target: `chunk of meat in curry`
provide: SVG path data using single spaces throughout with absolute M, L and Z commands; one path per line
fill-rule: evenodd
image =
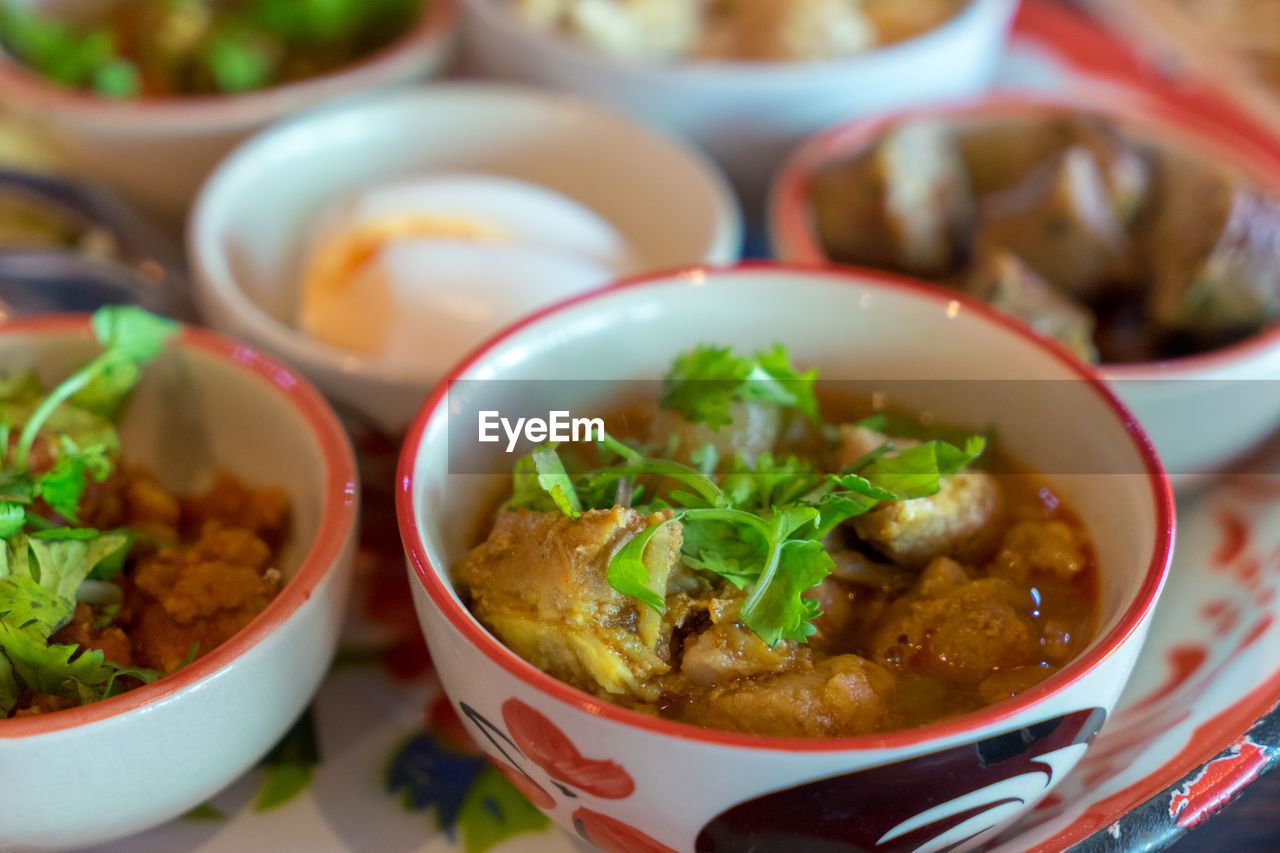
M 525 660 L 575 686 L 592 693 L 623 694 L 646 701 L 658 698 L 652 677 L 671 669 L 660 643 L 660 616 L 637 600 L 614 590 L 607 581 L 606 568 L 614 553 L 653 521 L 633 509 L 619 508 L 586 512 L 580 518 L 522 510 L 501 514 L 490 537 L 455 568 L 454 580 L 470 594 L 473 612 Z M 678 525 L 672 524 L 659 531 L 648 544 L 643 557 L 654 590 L 665 595 L 669 578 L 679 565 L 681 539 Z

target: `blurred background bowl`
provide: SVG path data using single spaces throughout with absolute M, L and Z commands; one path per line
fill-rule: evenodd
M 189 289 L 180 252 L 111 191 L 93 183 L 55 176 L 0 169 L 0 315 L 4 318 L 44 313 L 89 311 L 106 304 L 135 304 L 154 312 L 179 319 L 190 319 Z
M 770 177 L 787 152 L 806 136 L 837 121 L 866 113 L 984 92 L 994 78 L 1017 0 L 973 0 L 956 16 L 919 36 L 847 58 L 813 61 L 647 63 L 614 58 L 574 42 L 571 38 L 540 31 L 526 24 L 513 11 L 510 0 L 463 0 L 465 61 L 468 70 L 502 79 L 521 81 L 588 96 L 681 135 L 701 145 L 721 163 L 739 191 L 750 219 L 763 199 Z
M 780 260 L 809 264 L 831 264 L 814 225 L 810 189 L 815 174 L 826 165 L 844 161 L 869 148 L 893 128 L 918 119 L 993 120 L 1080 115 L 1101 117 L 1142 141 L 1236 167 L 1252 183 L 1280 197 L 1280 157 L 1251 140 L 1194 111 L 1117 86 L 1093 88 L 1082 86 L 1062 94 L 997 94 L 929 110 L 889 112 L 848 122 L 811 138 L 790 157 L 776 178 L 769 205 L 769 234 L 774 253 Z M 1280 426 L 1280 396 L 1274 389 L 1280 377 L 1280 324 L 1273 324 L 1241 341 L 1193 355 L 1159 361 L 1101 364 L 1098 368 L 1146 428 L 1176 486 L 1201 484 L 1206 476 L 1249 452 Z
M 246 136 L 282 117 L 334 99 L 350 97 L 417 81 L 440 70 L 451 55 L 457 28 L 457 0 L 426 0 L 419 22 L 387 47 L 338 71 L 245 94 L 115 100 L 53 83 L 0 52 L 0 99 L 19 117 L 31 123 L 59 150 L 71 168 L 113 186 L 173 230 L 177 231 L 200 184 L 220 158 Z M 56 14 L 72 14 L 86 5 L 85 0 L 14 0 Z
M 483 173 L 524 180 L 555 191 L 598 213 L 628 241 L 640 270 L 659 269 L 704 262 L 723 263 L 737 259 L 742 237 L 739 211 L 723 178 L 706 159 L 658 133 L 602 107 L 570 96 L 487 85 L 454 84 L 403 93 L 312 114 L 269 130 L 242 146 L 214 173 L 196 201 L 187 247 L 200 311 L 214 327 L 249 340 L 297 366 L 327 394 L 393 431 L 405 427 L 430 387 L 462 353 L 446 348 L 423 363 L 394 368 L 313 340 L 295 328 L 304 244 L 321 211 L 361 188 L 392 179 L 451 172 Z M 491 306 L 494 332 L 529 307 L 529 299 L 512 300 L 523 307 Z

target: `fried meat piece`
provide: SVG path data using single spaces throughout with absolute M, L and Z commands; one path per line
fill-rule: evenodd
M 535 666 L 579 688 L 595 694 L 627 694 L 648 702 L 657 697 L 651 678 L 671 668 L 658 653 L 662 617 L 637 600 L 614 590 L 607 581 L 607 565 L 615 553 L 650 524 L 670 517 L 659 513 L 647 518 L 633 509 L 619 507 L 585 512 L 579 518 L 521 510 L 500 515 L 490 536 L 455 567 L 454 580 L 471 598 L 473 611 L 510 649 Z M 664 526 L 649 542 L 643 556 L 652 588 L 662 596 L 679 562 L 681 536 L 678 523 Z

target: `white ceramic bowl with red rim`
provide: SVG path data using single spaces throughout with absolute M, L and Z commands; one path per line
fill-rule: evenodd
M 399 179 L 454 172 L 497 175 L 536 184 L 580 203 L 611 224 L 628 242 L 639 270 L 703 263 L 723 264 L 738 260 L 742 235 L 741 214 L 720 171 L 700 153 L 611 110 L 584 99 L 526 88 L 457 82 L 389 95 L 344 108 L 314 113 L 270 129 L 242 145 L 213 174 L 196 201 L 188 234 L 188 253 L 199 308 L 211 326 L 254 342 L 298 367 L 328 395 L 389 431 L 403 431 L 431 387 L 463 353 L 445 345 L 413 364 L 391 364 L 312 340 L 294 325 L 302 277 L 304 249 L 322 211 L 366 187 Z M 501 304 L 481 303 L 494 330 L 550 299 L 526 287 Z
M 513 10 L 513 0 L 464 0 L 463 38 L 467 67 L 485 75 L 533 83 L 589 96 L 683 135 L 705 148 L 725 167 L 754 215 L 766 189 L 767 180 L 788 151 L 808 134 L 853 115 L 977 93 L 986 89 L 993 80 L 1017 0 L 973 0 L 961 13 L 937 27 L 914 38 L 849 58 L 804 62 L 638 62 L 614 58 L 564 36 L 540 31 L 526 24 Z
M 813 226 L 809 201 L 809 185 L 816 170 L 865 149 L 895 125 L 918 119 L 1003 120 L 1083 113 L 1102 117 L 1144 139 L 1238 166 L 1256 184 L 1280 195 L 1280 157 L 1247 138 L 1185 108 L 1118 86 L 1083 87 L 1063 96 L 1000 94 L 934 109 L 893 113 L 853 121 L 813 137 L 792 155 L 776 178 L 769 206 L 769 233 L 775 255 L 783 261 L 807 264 L 829 264 Z M 1191 356 L 1152 362 L 1100 365 L 1099 370 L 1148 431 L 1176 485 L 1193 484 L 1245 454 L 1280 427 L 1280 324 L 1275 324 L 1240 342 Z
M 149 367 L 120 425 L 124 461 L 151 469 L 167 487 L 183 495 L 207 486 L 214 473 L 227 470 L 251 485 L 282 487 L 291 504 L 290 529 L 279 567 L 288 580 L 279 595 L 251 623 L 225 643 L 172 675 L 102 702 L 42 716 L 0 721 L 0 768 L 11 781 L 0 801 L 0 848 L 26 851 L 77 848 L 140 831 L 186 812 L 239 776 L 268 750 L 305 708 L 328 668 L 337 641 L 353 571 L 358 501 L 356 468 L 350 443 L 330 407 L 306 381 L 248 347 L 202 329 L 185 328 L 176 343 Z M 6 370 L 36 369 L 47 383 L 59 381 L 99 351 L 84 315 L 53 315 L 0 325 L 0 365 Z
M 747 849 L 762 851 L 821 850 L 933 850 L 966 838 L 965 850 L 1031 807 L 1074 765 L 1125 683 L 1145 634 L 1171 558 L 1174 518 L 1169 484 L 1142 430 L 1091 369 L 987 307 L 901 278 L 863 271 L 801 269 L 758 264 L 722 270 L 697 269 L 635 280 L 561 304 L 508 329 L 472 354 L 432 394 L 408 434 L 399 463 L 397 506 L 419 618 L 445 689 L 481 748 L 553 819 L 607 850 L 708 851 Z M 469 440 L 476 426 L 457 417 L 486 383 L 458 380 L 651 380 L 661 377 L 675 354 L 705 340 L 747 350 L 783 341 L 799 365 L 817 366 L 823 378 L 880 382 L 907 380 L 897 401 L 932 411 L 941 422 L 994 423 L 1006 451 L 1041 471 L 1082 519 L 1095 542 L 1100 570 L 1100 620 L 1097 638 L 1079 658 L 1039 686 L 990 708 L 923 727 L 872 736 L 810 740 L 751 736 L 702 729 L 622 709 L 567 686 L 515 657 L 470 615 L 449 584 L 449 567 L 464 554 L 501 478 L 473 473 L 502 452 Z M 978 379 L 1012 380 L 1032 397 L 1048 388 L 1060 408 L 1018 404 L 999 390 L 1009 382 L 971 382 Z M 615 400 L 585 399 L 575 406 L 571 391 L 557 399 L 579 417 Z M 582 383 L 582 393 L 600 395 L 600 383 Z M 516 397 L 518 383 L 495 386 Z M 1066 411 L 1075 429 L 1061 431 Z
M 425 0 L 419 21 L 387 47 L 345 67 L 317 77 L 239 95 L 151 97 L 117 101 L 55 84 L 0 52 L 0 92 L 6 107 L 34 124 L 75 170 L 114 187 L 169 225 L 180 227 L 198 187 L 217 162 L 243 138 L 280 118 L 329 101 L 411 83 L 439 71 L 451 57 L 458 28 L 458 0 Z M 80 0 L 28 0 L 29 5 L 55 10 L 86 5 Z

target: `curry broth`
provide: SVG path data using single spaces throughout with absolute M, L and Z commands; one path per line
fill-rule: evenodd
M 889 582 L 849 579 L 840 569 L 808 594 L 819 599 L 823 613 L 814 623 L 819 631 L 804 645 L 783 641 L 784 653 L 766 652 L 746 639 L 725 653 L 749 663 L 743 675 L 706 681 L 685 672 L 686 650 L 722 628 L 712 625 L 711 608 L 674 628 L 661 646 L 671 669 L 649 679 L 653 692 L 643 696 L 610 693 L 554 670 L 551 674 L 613 702 L 646 713 L 706 727 L 774 735 L 843 735 L 895 730 L 929 723 L 985 707 L 1029 688 L 1054 674 L 1082 651 L 1094 638 L 1098 609 L 1098 574 L 1093 548 L 1078 517 L 1058 497 L 1046 480 L 991 446 L 975 467 L 998 482 L 1005 503 L 981 553 L 957 565 L 932 563 L 924 570 L 895 567 L 849 531 L 838 528 L 839 549 L 862 559 Z M 856 660 L 865 661 L 871 689 L 867 701 L 878 706 L 872 723 L 865 714 L 832 725 L 831 713 L 805 698 L 803 683 L 791 691 L 800 707 L 779 714 L 754 708 L 747 698 L 756 686 L 802 677 Z M 918 416 L 899 410 L 874 410 L 865 397 L 819 391 L 824 423 L 853 423 L 874 413 L 889 413 L 895 436 L 948 435 L 956 431 L 934 426 L 930 415 Z M 776 452 L 807 458 L 822 471 L 830 443 L 798 416 L 786 420 Z M 649 432 L 656 410 L 652 403 L 632 402 L 615 406 L 604 420 L 611 435 L 642 440 Z M 1065 541 L 1074 547 L 1074 570 L 1056 572 L 1034 564 L 1054 561 L 1053 552 Z M 502 495 L 477 526 L 473 540 L 480 546 L 492 532 Z M 703 605 L 698 596 L 678 591 L 667 596 L 668 612 Z M 624 620 L 634 626 L 644 611 L 637 603 Z M 929 577 L 941 591 L 922 591 Z M 466 582 L 459 590 L 472 606 Z M 594 465 L 594 453 L 578 464 Z M 764 659 L 763 672 L 750 669 Z M 509 646 L 508 637 L 488 625 Z M 573 470 L 572 450 L 565 462 Z

